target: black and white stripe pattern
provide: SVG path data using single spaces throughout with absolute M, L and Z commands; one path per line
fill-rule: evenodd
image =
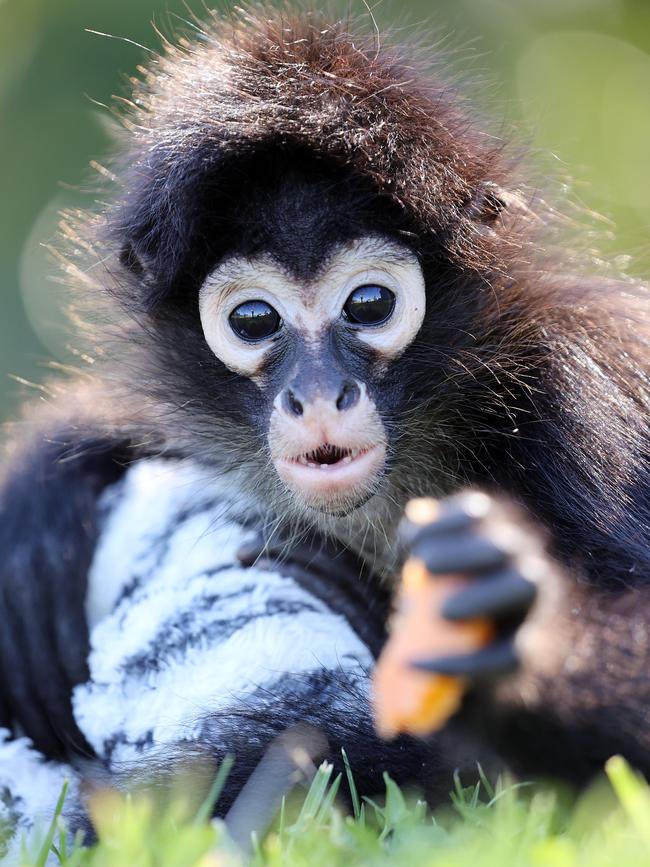
M 373 656 L 344 617 L 283 572 L 239 565 L 235 552 L 251 533 L 252 521 L 241 505 L 230 501 L 226 490 L 190 463 L 150 460 L 135 464 L 121 481 L 106 491 L 102 500 L 103 528 L 90 572 L 87 611 L 91 631 L 90 680 L 76 689 L 73 698 L 76 721 L 110 774 L 185 745 L 208 746 L 217 758 L 226 751 L 248 751 L 257 756 L 275 732 L 297 720 L 318 722 L 325 712 L 339 726 L 354 731 L 364 715 L 367 726 L 367 684 Z M 0 742 L 0 820 L 23 831 L 52 811 L 66 773 L 76 784 L 77 776 L 71 768 L 43 761 L 23 739 Z M 70 805 L 76 810 L 74 788 Z

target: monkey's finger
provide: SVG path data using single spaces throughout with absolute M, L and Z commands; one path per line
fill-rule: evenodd
M 242 566 L 247 567 L 254 566 L 259 558 L 265 553 L 265 544 L 261 535 L 257 535 L 253 537 L 245 539 L 240 545 L 236 552 L 236 556 Z
M 446 598 L 442 605 L 441 612 L 443 617 L 449 620 L 460 620 L 478 617 L 497 618 L 527 613 L 537 594 L 537 586 L 522 576 L 516 569 L 512 568 L 484 578 L 459 591 Z
M 459 534 L 443 538 L 423 536 L 411 547 L 412 556 L 423 560 L 429 572 L 436 574 L 468 573 L 493 571 L 505 566 L 510 553 L 491 540 L 481 535 Z
M 306 544 L 298 544 L 293 547 L 289 548 L 285 542 L 276 544 L 262 544 L 255 548 L 253 544 L 241 547 L 236 554 L 243 566 L 255 566 L 264 563 L 278 566 L 293 565 L 305 570 L 325 574 L 332 571 L 336 564 L 335 558 L 323 551 Z
M 363 563 L 347 551 L 341 551 L 328 546 L 325 541 L 317 537 L 288 544 L 286 539 L 280 538 L 265 541 L 260 534 L 241 543 L 236 555 L 241 564 L 246 567 L 269 563 L 278 566 L 298 567 L 308 573 L 318 574 L 328 578 L 335 574 L 348 574 L 352 580 L 358 580 L 364 569 Z
M 410 667 L 423 671 L 453 677 L 481 678 L 505 673 L 516 669 L 519 663 L 519 658 L 511 641 L 502 641 L 493 643 L 474 653 L 459 655 L 438 657 L 427 660 L 414 660 L 409 663 Z
M 285 538 L 280 535 L 266 540 L 261 533 L 251 538 L 244 540 L 236 552 L 236 556 L 243 566 L 249 567 L 257 565 L 261 561 L 268 561 L 282 564 L 287 562 L 301 566 L 307 569 L 331 568 L 331 555 L 324 552 L 323 548 L 310 540 L 303 540 L 289 544 Z
M 414 500 L 408 504 L 405 517 L 400 526 L 400 542 L 406 548 L 410 548 L 424 537 L 441 537 L 448 534 L 466 531 L 479 521 L 485 519 L 493 509 L 493 500 L 488 496 L 480 492 L 465 492 L 438 502 L 427 500 Z

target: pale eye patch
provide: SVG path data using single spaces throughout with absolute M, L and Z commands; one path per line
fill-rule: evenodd
M 283 324 L 289 325 L 309 340 L 316 340 L 326 326 L 345 317 L 344 309 L 351 295 L 362 285 L 383 286 L 394 298 L 394 305 L 385 322 L 367 327 L 358 323 L 349 323 L 357 338 L 371 346 L 387 361 L 401 354 L 414 338 L 422 323 L 425 311 L 425 287 L 423 274 L 416 255 L 406 246 L 373 235 L 337 248 L 323 268 L 309 280 L 299 282 L 270 257 L 264 255 L 249 259 L 234 257 L 220 264 L 205 281 L 199 295 L 200 316 L 206 341 L 216 356 L 230 369 L 254 378 L 261 372 L 265 357 L 276 337 L 281 337 Z M 245 340 L 232 328 L 231 315 L 240 305 L 253 301 L 261 302 L 276 311 L 281 324 L 271 337 L 254 342 Z

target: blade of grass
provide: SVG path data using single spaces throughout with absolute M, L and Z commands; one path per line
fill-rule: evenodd
M 69 781 L 65 780 L 55 808 L 55 812 L 49 826 L 48 831 L 39 850 L 34 867 L 45 867 L 49 854 L 51 850 L 58 824 L 58 820 L 62 812 L 64 802 L 66 798 L 69 785 Z
M 212 816 L 215 804 L 217 803 L 234 763 L 234 756 L 227 754 L 222 761 L 208 794 L 198 810 L 194 819 L 194 825 L 204 824 L 208 822 Z
M 354 817 L 356 821 L 359 821 L 361 816 L 361 803 L 349 760 L 347 753 L 343 747 L 341 751 L 343 760 L 345 771 L 352 802 Z
M 316 815 L 326 793 L 333 770 L 333 766 L 327 762 L 323 762 L 318 769 L 315 774 L 302 806 L 302 807 L 295 825 L 299 825 L 307 820 L 311 820 Z
M 286 795 L 283 795 L 281 802 L 279 817 L 278 828 L 278 836 L 281 842 L 283 842 L 285 833 L 286 823 Z
M 332 783 L 322 801 L 319 809 L 315 817 L 316 824 L 322 824 L 327 818 L 332 807 L 339 789 L 342 777 L 339 773 Z
M 495 791 L 494 787 L 492 783 L 487 776 L 480 762 L 477 762 L 477 767 L 479 775 L 479 778 L 487 795 L 489 801 L 491 799 L 495 797 Z
M 626 761 L 620 756 L 614 756 L 608 760 L 605 766 L 606 773 L 624 810 L 640 837 L 650 847 L 650 792 L 646 783 L 640 776 L 636 775 Z

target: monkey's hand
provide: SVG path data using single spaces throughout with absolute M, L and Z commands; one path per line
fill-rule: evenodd
M 517 668 L 522 628 L 537 597 L 541 581 L 554 570 L 537 534 L 527 527 L 520 513 L 482 493 L 468 492 L 439 501 L 425 499 L 410 502 L 400 536 L 407 555 L 390 637 L 375 672 L 375 706 L 378 729 L 387 736 L 403 731 L 422 735 L 441 727 L 459 707 L 466 689 Z

